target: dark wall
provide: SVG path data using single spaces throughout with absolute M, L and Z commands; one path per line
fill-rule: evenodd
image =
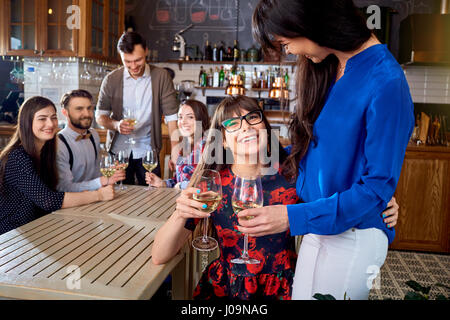
M 8 94 L 11 91 L 18 91 L 19 87 L 15 84 L 11 83 L 10 78 L 10 73 L 13 69 L 14 67 L 14 63 L 9 61 L 6 61 L 1 58 L 0 59 L 0 105 L 4 99 Z
M 136 30 L 146 36 L 151 50 L 157 50 L 159 62 L 178 58 L 180 53 L 172 52 L 173 37 L 176 33 L 192 23 L 196 24 L 194 28 L 188 31 L 183 35 L 188 45 L 196 44 L 203 51 L 206 39 L 212 44 L 224 41 L 226 46 L 233 46 L 233 42 L 236 36 L 236 19 L 237 13 L 236 0 L 127 0 L 127 22 L 131 20 Z M 361 8 L 375 4 L 385 8 L 389 8 L 394 11 L 390 16 L 389 48 L 396 57 L 398 53 L 398 46 L 400 22 L 412 13 L 439 13 L 440 0 L 354 0 L 356 5 Z M 240 6 L 239 33 L 240 47 L 245 50 L 251 47 L 254 43 L 251 32 L 251 17 L 258 0 L 240 0 Z M 386 28 L 387 22 L 383 17 L 382 28 Z M 192 56 L 192 50 L 187 53 Z
M 188 46 L 194 44 L 198 46 L 200 50 L 204 51 L 204 45 L 207 39 L 213 45 L 222 41 L 227 46 L 233 46 L 236 35 L 236 24 L 238 12 L 235 0 L 158 0 L 154 1 L 134 0 L 127 2 L 127 16 L 131 16 L 136 31 L 146 36 L 151 50 L 157 50 L 160 61 L 179 58 L 179 53 L 172 51 L 173 38 L 176 33 L 194 22 L 195 26 L 183 35 Z M 254 7 L 258 0 L 241 0 L 239 14 L 239 27 L 238 35 L 241 49 L 247 50 L 253 43 L 251 32 L 251 17 Z M 188 51 L 189 55 L 193 56 L 192 51 Z

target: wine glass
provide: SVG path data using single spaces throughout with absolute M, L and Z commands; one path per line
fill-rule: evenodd
M 263 206 L 263 191 L 260 177 L 242 177 L 236 176 L 235 181 L 234 189 L 232 197 L 232 206 L 236 214 L 247 209 L 258 208 Z M 257 264 L 261 262 L 248 256 L 248 235 L 244 234 L 244 247 L 240 258 L 234 259 L 230 261 L 235 264 Z M 248 216 L 248 221 L 254 217 Z
M 181 91 L 186 98 L 188 100 L 189 100 L 194 90 L 194 88 L 195 82 L 191 80 L 183 80 L 180 85 L 180 87 L 179 87 Z
M 100 170 L 103 176 L 107 177 L 108 179 L 114 175 L 116 171 L 115 163 L 115 159 L 113 155 L 107 154 L 101 155 Z
M 122 150 L 118 152 L 116 156 L 116 169 L 125 171 L 127 168 L 129 164 L 129 154 L 130 154 L 129 150 Z M 128 188 L 127 187 L 123 185 L 123 181 L 121 179 L 120 184 L 118 190 L 125 190 Z
M 147 171 L 151 173 L 157 166 L 158 165 L 157 152 L 151 149 L 147 149 L 145 154 L 143 158 L 142 157 L 142 162 L 143 166 Z M 147 191 L 152 189 L 150 185 L 144 190 L 148 190 Z
M 127 108 L 125 108 L 124 119 L 130 126 L 135 127 L 137 123 L 136 111 L 135 108 L 129 107 Z M 133 135 L 131 134 L 128 139 L 125 143 L 132 145 L 136 143 L 137 142 L 133 139 Z
M 200 210 L 206 213 L 211 213 L 215 211 L 219 205 L 222 199 L 222 185 L 219 172 L 212 170 L 208 170 L 204 169 L 197 183 L 193 186 L 201 191 L 193 195 L 193 199 L 202 203 L 203 203 L 205 208 Z M 208 218 L 204 218 L 203 229 L 203 235 L 194 239 L 191 246 L 200 251 L 211 251 L 217 248 L 218 244 L 215 239 L 207 236 Z

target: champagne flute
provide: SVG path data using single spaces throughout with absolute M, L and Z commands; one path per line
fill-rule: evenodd
M 157 166 L 158 164 L 157 152 L 151 149 L 147 149 L 145 155 L 142 159 L 142 162 L 143 166 L 147 171 L 151 173 Z M 148 190 L 147 191 L 152 189 L 150 185 L 144 190 Z
M 136 126 L 137 122 L 136 112 L 134 108 L 130 107 L 129 108 L 125 108 L 124 121 L 128 122 L 128 124 L 134 128 Z M 125 143 L 130 144 L 132 145 L 136 143 L 134 139 L 133 138 L 133 134 L 131 134 L 128 139 Z
M 129 164 L 129 154 L 130 154 L 129 150 L 120 150 L 116 156 L 116 168 L 119 170 L 123 170 L 124 172 L 127 168 Z M 123 185 L 123 181 L 121 179 L 120 184 L 120 185 L 118 189 L 123 191 L 127 189 L 127 187 Z
M 201 191 L 193 195 L 193 199 L 204 204 L 205 208 L 200 210 L 206 213 L 211 213 L 215 211 L 219 205 L 222 199 L 222 186 L 219 172 L 212 170 L 203 170 L 199 181 L 193 186 Z M 192 245 L 194 248 L 200 251 L 211 251 L 217 248 L 218 244 L 215 239 L 207 235 L 208 218 L 204 218 L 203 229 L 203 236 L 198 237 L 193 240 Z
M 262 207 L 264 202 L 263 195 L 263 191 L 260 177 L 242 177 L 236 176 L 235 181 L 234 189 L 232 197 L 232 206 L 236 214 L 244 210 L 249 209 Z M 235 264 L 257 264 L 261 261 L 251 258 L 248 253 L 248 235 L 244 234 L 244 247 L 240 258 L 234 259 L 230 261 Z M 249 220 L 254 217 L 249 216 L 245 218 Z
M 106 154 L 101 156 L 100 169 L 102 175 L 108 178 L 108 179 L 114 175 L 116 171 L 115 162 L 114 156 L 113 156 L 109 154 Z

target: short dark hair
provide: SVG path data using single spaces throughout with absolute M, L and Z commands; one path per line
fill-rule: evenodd
M 61 100 L 61 105 L 64 109 L 68 109 L 71 99 L 76 98 L 86 98 L 93 102 L 93 98 L 91 94 L 87 91 L 86 90 L 78 89 L 79 90 L 74 90 L 69 92 L 65 94 L 64 95 Z
M 147 48 L 146 40 L 138 33 L 136 32 L 124 32 L 118 42 L 117 48 L 119 52 L 125 53 L 129 54 L 133 52 L 136 45 L 141 45 L 145 51 Z

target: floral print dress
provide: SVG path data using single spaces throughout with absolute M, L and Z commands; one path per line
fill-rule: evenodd
M 238 223 L 237 215 L 233 212 L 231 201 L 234 186 L 235 178 L 230 169 L 226 169 L 221 172 L 223 199 L 217 210 L 211 216 L 211 220 L 214 225 L 218 238 L 220 257 L 207 266 L 193 294 L 194 299 L 206 300 L 223 298 L 237 300 L 248 300 L 252 299 L 267 300 L 291 300 L 292 285 L 296 259 L 295 242 L 289 231 L 273 235 L 255 238 L 249 236 L 249 256 L 258 259 L 262 263 L 251 265 L 230 263 L 232 259 L 240 257 L 243 247 L 244 235 L 236 230 Z M 298 200 L 294 183 L 289 183 L 283 176 L 279 174 L 262 177 L 262 184 L 264 195 L 264 206 L 296 204 Z M 186 224 L 187 229 L 194 230 L 197 220 L 189 219 Z

